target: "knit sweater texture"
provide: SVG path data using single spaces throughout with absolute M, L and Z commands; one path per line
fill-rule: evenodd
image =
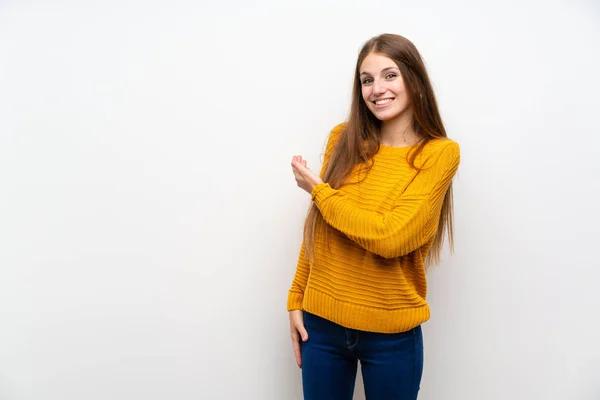
M 316 230 L 314 247 L 315 257 L 313 262 L 309 262 L 302 242 L 294 278 L 288 294 L 287 310 L 305 310 L 348 328 L 372 332 L 395 333 L 407 331 L 428 320 L 431 314 L 426 299 L 427 287 L 425 261 L 438 228 L 443 200 L 459 165 L 460 153 L 458 144 L 450 139 L 442 138 L 430 140 L 415 161 L 415 169 L 408 162 L 409 153 L 417 147 L 394 147 L 382 145 L 372 159 L 372 166 L 366 177 L 364 166 L 357 165 L 341 188 L 334 189 L 327 183 L 318 184 L 311 193 L 312 200 L 318 208 L 326 223 L 332 227 L 326 238 L 323 230 Z M 346 125 L 340 124 L 333 128 L 329 136 L 325 152 L 321 177 L 337 140 Z

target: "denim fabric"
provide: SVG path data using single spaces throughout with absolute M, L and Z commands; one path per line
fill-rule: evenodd
M 422 331 L 420 326 L 403 333 L 389 334 L 368 332 L 345 328 L 330 321 L 310 313 L 304 312 L 304 324 L 309 337 L 307 342 L 302 343 L 302 375 L 304 400 L 352 400 L 354 392 L 358 360 L 361 364 L 364 387 L 367 400 L 417 400 L 423 366 L 423 344 Z

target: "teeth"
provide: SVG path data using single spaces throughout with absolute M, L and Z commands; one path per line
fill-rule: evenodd
M 392 99 L 383 99 L 385 100 L 381 100 L 374 102 L 378 105 L 385 104 L 390 102 L 394 100 Z

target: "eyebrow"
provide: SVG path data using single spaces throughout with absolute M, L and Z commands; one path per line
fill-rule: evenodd
M 380 72 L 385 72 L 389 70 L 398 70 L 398 68 L 396 67 L 388 67 L 384 69 Z M 365 72 L 361 72 L 360 76 L 365 75 L 370 75 L 369 73 Z

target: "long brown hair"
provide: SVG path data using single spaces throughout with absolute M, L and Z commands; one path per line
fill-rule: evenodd
M 323 181 L 329 183 L 332 188 L 337 189 L 341 186 L 356 165 L 363 164 L 369 168 L 369 161 L 379 149 L 381 121 L 374 116 L 363 100 L 360 76 L 360 67 L 364 59 L 371 53 L 376 53 L 387 57 L 394 61 L 400 71 L 413 108 L 413 128 L 419 137 L 419 145 L 415 150 L 410 152 L 409 163 L 415 169 L 415 159 L 431 139 L 448 137 L 447 136 L 438 108 L 434 92 L 423 61 L 418 51 L 412 42 L 402 36 L 393 34 L 382 34 L 371 39 L 364 44 L 358 56 L 355 72 L 351 106 L 348 121 L 327 161 L 323 174 Z M 427 265 L 438 262 L 446 231 L 452 251 L 454 246 L 452 190 L 451 184 L 443 201 L 439 225 L 434 241 L 427 258 Z M 310 259 L 314 259 L 315 230 L 325 228 L 325 235 L 331 227 L 325 223 L 316 205 L 312 202 L 304 227 L 304 240 L 305 252 Z

